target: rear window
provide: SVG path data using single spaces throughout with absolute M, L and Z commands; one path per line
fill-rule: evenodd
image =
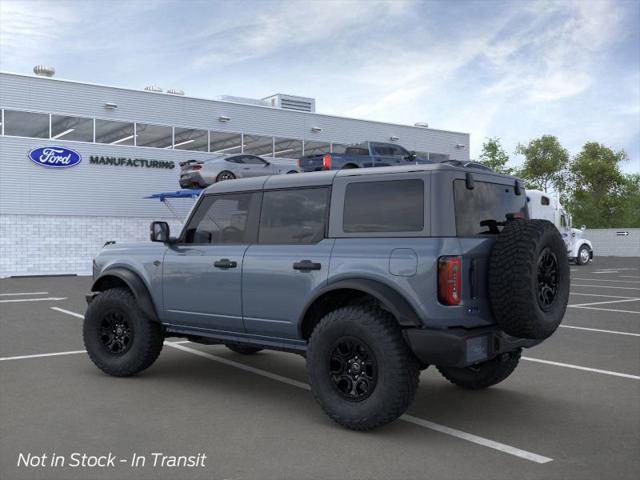
M 454 187 L 456 227 L 458 236 L 472 236 L 481 234 L 498 233 L 487 224 L 480 225 L 484 222 L 504 222 L 507 218 L 507 214 L 520 214 L 528 219 L 526 207 L 526 198 L 525 194 L 515 195 L 513 186 L 481 182 L 476 181 L 472 190 L 466 188 L 465 180 L 454 180 Z
M 406 180 L 383 181 L 373 182 L 354 182 L 346 186 L 343 221 L 343 232 L 348 233 L 387 232 L 418 232 L 424 230 L 424 184 L 422 180 L 416 179 Z

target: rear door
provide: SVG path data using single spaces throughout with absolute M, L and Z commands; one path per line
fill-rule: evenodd
M 310 293 L 327 281 L 330 256 L 334 240 L 326 238 L 326 230 L 330 192 L 329 186 L 266 190 L 263 195 L 263 203 L 259 225 L 258 243 L 250 246 L 245 254 L 243 270 L 242 288 L 244 320 L 248 332 L 257 335 L 290 339 L 298 338 L 298 320 L 309 298 Z
M 180 241 L 168 248 L 164 258 L 163 279 L 164 307 L 164 317 L 168 323 L 198 329 L 228 332 L 243 332 L 241 294 L 241 275 L 244 255 L 250 243 L 255 241 L 260 204 L 260 193 L 239 192 L 207 196 L 200 202 L 190 220 Z

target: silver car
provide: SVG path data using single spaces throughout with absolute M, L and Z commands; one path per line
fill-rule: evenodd
M 274 175 L 278 174 L 299 173 L 299 169 L 295 160 L 281 158 L 268 160 L 259 156 L 247 154 L 240 154 L 236 155 L 221 155 L 209 160 L 202 161 L 198 160 L 191 160 L 180 163 L 181 170 L 179 183 L 181 188 L 204 188 L 219 181 L 250 177 Z

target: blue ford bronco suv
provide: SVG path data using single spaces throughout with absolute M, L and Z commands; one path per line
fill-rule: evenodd
M 350 429 L 367 430 L 397 419 L 410 405 L 417 390 L 420 370 L 433 364 L 448 381 L 467 389 L 485 388 L 505 380 L 517 367 L 522 349 L 532 347 L 553 334 L 564 316 L 569 294 L 569 270 L 566 249 L 557 228 L 548 221 L 527 219 L 526 194 L 517 178 L 445 164 L 340 170 L 293 175 L 250 178 L 216 183 L 203 191 L 178 236 L 171 236 L 166 222 L 151 223 L 151 243 L 105 246 L 94 260 L 94 280 L 83 327 L 84 341 L 91 360 L 108 375 L 129 376 L 148 368 L 158 357 L 165 337 L 182 337 L 202 344 L 224 344 L 238 354 L 254 354 L 265 348 L 304 354 L 313 395 L 330 418 Z

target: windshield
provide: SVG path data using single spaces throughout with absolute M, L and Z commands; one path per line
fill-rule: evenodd
M 473 236 L 481 234 L 498 234 L 509 214 L 519 217 L 528 218 L 528 214 L 526 206 L 526 196 L 523 191 L 519 196 L 515 194 L 513 186 L 475 181 L 473 190 L 466 188 L 465 180 L 454 180 L 454 196 L 457 236 Z

